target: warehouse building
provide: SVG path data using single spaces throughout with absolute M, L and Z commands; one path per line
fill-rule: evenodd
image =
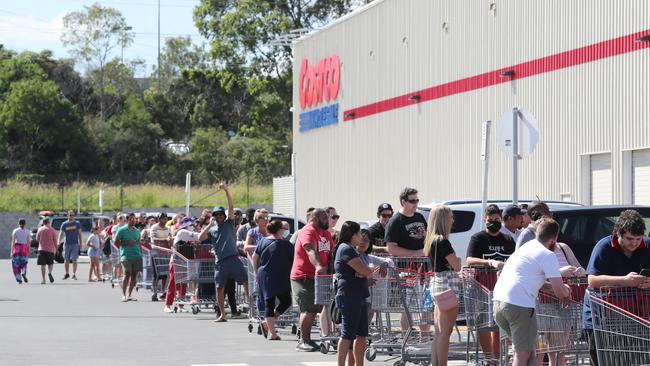
M 482 190 L 482 127 L 485 121 L 493 121 L 486 149 L 489 157 L 488 199 L 512 198 L 512 158 L 499 149 L 496 132 L 503 115 L 512 112 L 513 106 L 527 111 L 537 121 L 539 142 L 530 154 L 518 161 L 518 197 L 574 201 L 586 204 L 650 204 L 650 2 L 644 0 L 545 2 L 526 0 L 377 0 L 294 42 L 293 126 L 297 206 L 300 213 L 310 206 L 334 205 L 343 218 L 360 220 L 372 218 L 379 203 L 387 201 L 399 208 L 398 192 L 407 185 L 419 189 L 421 203 L 454 199 L 480 199 Z

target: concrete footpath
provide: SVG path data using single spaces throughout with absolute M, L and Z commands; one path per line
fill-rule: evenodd
M 284 330 L 281 334 L 284 340 L 273 342 L 247 330 L 248 320 L 231 320 L 226 323 L 214 323 L 215 316 L 213 312 L 165 314 L 162 302 L 150 302 L 151 292 L 145 289 L 135 294 L 137 302 L 121 303 L 121 290 L 106 283 L 87 283 L 88 263 L 79 264 L 78 280 L 62 280 L 64 272 L 63 264 L 56 264 L 54 270 L 55 284 L 41 285 L 40 267 L 31 259 L 28 268 L 28 284 L 18 285 L 12 277 L 10 260 L 0 260 L 0 366 L 25 365 L 157 365 L 228 365 L 273 366 L 278 365 L 335 366 L 335 354 L 305 353 L 295 351 L 295 336 Z M 378 356 L 376 361 L 366 364 L 377 365 L 392 365 L 396 359 Z

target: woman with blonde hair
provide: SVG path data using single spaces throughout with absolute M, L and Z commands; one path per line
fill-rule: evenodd
M 453 212 L 448 206 L 438 205 L 433 208 L 429 214 L 427 230 L 423 252 L 430 259 L 434 275 L 430 283 L 430 292 L 435 301 L 435 294 L 451 289 L 456 293 L 456 297 L 460 296 L 461 282 L 457 273 L 461 268 L 461 260 L 456 254 L 449 240 L 452 225 L 454 221 Z M 459 309 L 458 306 L 443 310 L 436 304 L 434 312 L 434 323 L 435 333 L 432 345 L 432 366 L 447 366 L 450 339 Z

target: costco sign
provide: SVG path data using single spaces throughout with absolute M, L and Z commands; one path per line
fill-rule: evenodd
M 300 105 L 302 110 L 333 101 L 337 98 L 340 85 L 340 60 L 338 56 L 334 55 L 320 60 L 315 64 L 310 65 L 308 59 L 303 59 L 301 65 L 299 77 L 298 88 Z M 339 105 L 337 103 L 328 105 L 324 107 L 306 112 L 300 113 L 300 132 L 304 132 L 312 129 L 338 123 L 338 115 Z

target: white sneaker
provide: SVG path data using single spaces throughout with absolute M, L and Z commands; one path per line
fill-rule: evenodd
M 121 300 L 123 302 L 127 302 L 128 300 L 129 299 L 125 296 L 123 296 Z

